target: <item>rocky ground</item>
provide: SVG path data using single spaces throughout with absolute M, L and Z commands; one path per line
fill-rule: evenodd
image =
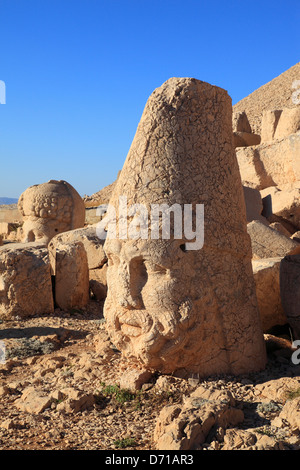
M 238 425 L 230 428 L 215 426 L 210 430 L 205 442 L 197 446 L 199 450 L 263 449 L 300 450 L 299 422 L 300 367 L 291 361 L 292 352 L 288 339 L 271 336 L 266 336 L 268 351 L 268 365 L 263 372 L 240 377 L 215 377 L 200 381 L 194 377 L 184 380 L 166 376 L 153 376 L 144 380 L 140 390 L 128 390 L 120 386 L 128 368 L 106 336 L 101 305 L 92 301 L 86 311 L 63 312 L 57 309 L 54 315 L 8 321 L 0 323 L 0 340 L 5 346 L 6 358 L 0 366 L 0 450 L 109 450 L 113 449 L 138 450 L 154 450 L 158 448 L 153 434 L 160 412 L 168 405 L 180 404 L 200 386 L 209 391 L 225 391 L 231 393 L 235 401 L 235 409 L 241 410 L 242 420 Z

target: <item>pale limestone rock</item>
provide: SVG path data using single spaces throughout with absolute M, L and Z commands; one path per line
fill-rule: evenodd
M 79 241 L 67 243 L 59 243 L 55 244 L 55 298 L 56 305 L 63 310 L 68 310 L 74 308 L 84 308 L 87 304 L 89 300 L 89 274 L 87 256 L 83 243 Z
M 300 397 L 289 400 L 288 400 L 283 407 L 283 408 L 279 415 L 279 419 L 283 420 L 288 423 L 292 430 L 292 432 L 299 434 L 300 428 Z
M 3 319 L 8 319 L 14 316 L 27 317 L 34 316 L 35 314 L 50 313 L 54 312 L 50 266 L 47 248 L 36 242 L 31 243 L 21 244 L 11 243 L 0 248 L 0 317 Z
M 280 291 L 280 265 L 282 258 L 275 258 L 256 260 L 252 260 L 253 273 L 256 286 L 256 292 L 260 314 L 263 331 L 266 332 L 276 325 L 283 325 L 287 323 L 287 318 L 282 307 Z
M 255 444 L 257 440 L 255 434 L 251 432 L 238 429 L 227 429 L 224 436 L 224 445 L 222 446 L 222 450 L 237 450 L 246 449 Z
M 187 249 L 188 235 L 169 239 L 107 238 L 104 248 L 108 259 L 107 283 L 108 292 L 104 307 L 107 329 L 113 342 L 125 357 L 135 359 L 146 368 L 188 377 L 194 373 L 205 376 L 215 373 L 239 374 L 263 368 L 266 360 L 251 264 L 251 246 L 246 227 L 246 214 L 240 176 L 232 141 L 231 100 L 224 90 L 194 79 L 173 77 L 153 92 L 147 103 L 130 150 L 110 200 L 110 205 L 118 210 L 119 196 L 126 196 L 128 208 L 135 203 L 141 204 L 151 213 L 150 204 L 178 204 L 182 210 L 184 204 L 204 204 L 204 228 L 205 240 L 202 249 Z M 130 229 L 135 221 L 130 218 Z
M 270 225 L 269 224 L 268 220 L 262 215 L 263 209 L 262 197 L 259 191 L 250 187 L 243 186 L 244 196 L 246 207 L 246 215 L 248 224 L 254 220 L 258 220 L 266 225 Z
M 235 426 L 243 422 L 244 416 L 242 410 L 235 408 L 235 400 L 229 391 L 208 390 L 201 386 L 185 399 L 183 405 L 168 405 L 162 409 L 158 418 L 154 432 L 154 439 L 157 450 L 178 450 L 183 451 L 197 449 L 204 443 L 210 431 L 214 427 L 220 427 L 225 429 L 231 426 Z
M 268 142 L 273 140 L 275 135 L 276 130 L 282 111 L 283 110 L 265 110 L 262 115 L 261 126 L 261 142 Z
M 300 381 L 299 377 L 283 377 L 281 378 L 272 380 L 256 385 L 256 389 L 260 394 L 260 398 L 265 401 L 274 401 L 276 402 L 285 403 L 289 396 L 289 393 L 300 389 Z
M 300 107 L 297 106 L 292 108 L 286 108 L 279 110 L 269 110 L 264 112 L 262 118 L 262 141 L 265 142 L 271 141 L 275 139 L 280 139 L 286 137 L 299 131 L 300 129 Z
M 288 230 L 282 223 L 278 222 L 273 222 L 269 224 L 269 227 L 276 230 L 287 237 L 289 237 L 292 239 L 294 239 L 295 237 L 295 241 L 299 241 L 296 238 L 297 237 L 292 236 L 290 232 Z
M 143 384 L 148 383 L 152 376 L 152 373 L 146 370 L 142 370 L 134 368 L 133 368 L 126 371 L 121 375 L 119 385 L 121 389 L 127 389 L 133 392 L 134 392 L 141 389 Z
M 300 161 L 299 157 L 300 151 L 300 131 L 284 138 L 275 140 L 271 142 L 265 142 L 255 146 L 236 148 L 236 154 L 240 170 L 243 185 L 261 190 L 273 186 L 293 185 L 300 180 Z
M 89 281 L 90 289 L 92 294 L 96 300 L 101 301 L 105 299 L 107 294 L 107 264 L 104 264 L 101 268 L 93 269 L 89 270 Z
M 107 259 L 103 248 L 104 240 L 100 239 L 97 235 L 95 226 L 87 226 L 89 227 L 80 228 L 73 230 L 68 231 L 57 235 L 51 240 L 48 246 L 50 259 L 52 259 L 52 251 L 54 254 L 54 259 L 55 257 L 55 247 L 61 243 L 65 243 L 70 244 L 74 242 L 82 242 L 85 249 L 87 255 L 88 265 L 89 270 L 100 268 L 103 266 Z M 55 258 L 51 263 L 53 273 L 55 273 Z
M 261 141 L 261 139 L 259 135 L 250 133 L 242 132 L 234 132 L 233 134 L 234 144 L 235 148 L 259 145 Z
M 18 203 L 18 208 L 22 215 L 24 223 L 22 229 L 22 242 L 40 241 L 46 244 L 57 234 L 66 231 L 78 228 L 83 227 L 85 222 L 85 208 L 83 200 L 74 188 L 70 184 L 65 181 L 50 180 L 49 182 L 29 187 L 20 197 Z
M 291 255 L 286 257 L 281 261 L 280 270 L 280 284 L 282 305 L 286 316 L 293 331 L 294 340 L 300 340 L 300 255 Z
M 270 212 L 272 212 L 272 215 L 276 216 L 276 220 L 280 220 L 284 223 L 290 227 L 294 229 L 294 231 L 300 230 L 300 181 L 297 183 L 295 183 L 294 187 L 284 187 L 286 188 L 273 187 L 267 188 L 261 191 L 260 191 L 262 199 L 268 197 L 268 203 L 270 207 Z M 273 222 L 272 216 L 271 215 L 268 219 Z M 300 159 L 300 153 L 299 155 L 299 161 Z
M 232 124 L 233 132 L 240 132 L 251 133 L 251 127 L 249 123 L 247 115 L 245 111 L 240 111 L 242 112 L 233 112 L 232 117 Z
M 46 409 L 51 407 L 52 399 L 49 394 L 32 386 L 30 386 L 24 390 L 20 398 L 14 401 L 14 406 L 16 406 L 19 411 L 25 412 L 33 414 L 38 414 L 42 413 Z
M 255 220 L 247 224 L 247 230 L 250 237 L 251 238 L 252 252 L 253 259 L 257 259 L 281 257 L 290 254 L 296 254 L 300 253 L 300 244 L 296 241 L 282 234 L 276 230 L 264 224 L 257 220 Z
M 58 403 L 56 407 L 57 411 L 68 413 L 77 413 L 82 411 L 91 409 L 95 403 L 95 399 L 93 393 L 85 393 L 84 391 L 75 389 L 70 387 L 60 390 L 59 389 L 59 393 L 64 399 Z
M 292 108 L 287 108 L 283 109 L 275 132 L 275 139 L 280 139 L 293 134 L 297 133 L 300 129 L 300 107 L 298 106 Z
M 82 243 L 86 252 L 89 272 L 89 285 L 95 299 L 100 301 L 105 299 L 107 290 L 106 274 L 107 268 L 107 259 L 103 249 L 104 240 L 100 239 L 97 235 L 95 226 L 86 227 L 65 232 L 54 237 L 50 242 L 48 246 L 52 274 L 55 275 L 56 269 L 56 252 L 62 244 Z

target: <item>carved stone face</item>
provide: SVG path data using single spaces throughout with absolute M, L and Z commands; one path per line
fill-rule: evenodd
M 117 226 L 123 225 L 125 218 L 131 223 L 132 211 L 123 212 L 118 205 L 120 198 L 126 197 L 128 207 L 145 205 L 149 214 L 148 206 L 165 205 L 204 205 L 204 244 L 202 248 L 183 251 L 182 246 L 189 238 L 185 231 L 180 239 L 139 239 L 121 234 L 106 239 L 104 249 L 108 258 L 107 282 L 108 290 L 104 308 L 107 330 L 113 342 L 126 359 L 162 373 L 172 373 L 183 376 L 199 375 L 203 377 L 220 373 L 240 374 L 259 369 L 265 365 L 265 352 L 257 305 L 251 262 L 251 244 L 247 233 L 246 218 L 240 174 L 233 146 L 231 100 L 225 91 L 199 81 L 187 78 L 173 78 L 154 91 L 147 102 L 133 141 L 109 203 L 115 210 Z
M 79 195 L 72 186 L 63 181 L 50 181 L 47 183 L 33 186 L 27 189 L 21 196 L 18 203 L 18 206 L 24 221 L 22 229 L 23 235 L 22 242 L 31 242 L 36 241 L 48 243 L 56 234 L 76 228 L 84 226 L 85 214 L 84 204 Z
M 125 352 L 126 357 L 138 358 L 146 367 L 163 370 L 166 360 L 168 371 L 172 370 L 172 355 L 177 368 L 185 365 L 191 359 L 186 356 L 181 359 L 177 357 L 191 339 L 191 331 L 196 322 L 196 312 L 193 304 L 192 295 L 194 295 L 192 278 L 195 274 L 192 263 L 192 258 L 195 254 L 182 251 L 180 240 L 107 240 L 105 246 L 106 254 L 108 258 L 108 266 L 107 279 L 110 286 L 104 309 L 104 314 L 115 345 Z M 186 286 L 191 286 L 189 291 Z

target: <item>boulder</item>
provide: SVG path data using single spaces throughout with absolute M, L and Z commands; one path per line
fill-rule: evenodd
M 57 235 L 51 240 L 48 246 L 50 259 L 53 272 L 55 272 L 55 251 L 56 247 L 60 244 L 71 244 L 77 242 L 81 242 L 83 245 L 86 252 L 89 270 L 100 268 L 104 265 L 107 260 L 103 247 L 104 241 L 97 236 L 95 225 L 86 227 L 68 231 Z
M 55 244 L 55 277 L 54 281 L 55 303 L 57 306 L 63 310 L 69 310 L 75 308 L 84 308 L 87 304 L 89 300 L 89 275 L 87 255 L 83 243 L 79 241 L 67 243 L 59 243 Z
M 271 186 L 277 186 L 292 185 L 300 180 L 300 161 L 299 157 L 300 151 L 300 131 L 286 137 L 269 142 L 264 142 L 259 145 L 236 148 L 236 154 L 243 184 L 260 190 L 265 189 Z
M 292 187 L 278 188 L 280 187 L 271 187 L 260 191 L 262 198 L 268 201 L 270 215 L 268 218 L 269 221 L 280 221 L 294 231 L 294 232 L 300 230 L 300 181 Z
M 273 228 L 264 224 L 257 220 L 255 220 L 247 224 L 247 230 L 251 239 L 252 251 L 252 255 L 253 259 L 258 259 L 279 257 L 283 257 L 288 254 L 296 254 L 300 253 L 300 244 L 296 241 L 291 239 Z
M 281 261 L 280 270 L 280 285 L 282 306 L 293 332 L 294 340 L 300 339 L 300 255 L 291 255 L 286 257 Z
M 56 269 L 56 255 L 57 249 L 61 250 L 64 244 L 70 245 L 78 242 L 82 243 L 86 253 L 89 273 L 89 284 L 93 295 L 96 300 L 104 300 L 106 296 L 107 288 L 106 274 L 107 268 L 107 258 L 103 249 L 104 240 L 100 239 L 97 235 L 95 226 L 86 227 L 65 232 L 54 237 L 50 242 L 48 246 L 50 260 L 51 264 L 52 274 L 55 275 Z
M 246 211 L 247 223 L 251 222 L 254 220 L 258 220 L 266 225 L 270 225 L 269 224 L 268 220 L 262 215 L 263 207 L 262 199 L 261 195 L 259 191 L 251 187 L 243 186 L 244 196 L 246 207 Z
M 261 141 L 261 139 L 259 135 L 245 132 L 234 132 L 233 135 L 235 148 L 240 147 L 259 145 Z
M 233 112 L 232 117 L 232 124 L 233 132 L 240 132 L 251 133 L 251 127 L 249 123 L 247 115 L 245 111 L 241 111 L 239 112 Z
M 269 227 L 274 229 L 276 230 L 287 237 L 294 239 L 296 240 L 294 241 L 300 242 L 300 238 L 298 241 L 297 237 L 294 237 L 289 231 L 282 223 L 277 221 L 278 222 L 273 222 L 269 224 Z
M 277 125 L 282 112 L 282 110 L 265 110 L 262 115 L 261 126 L 261 142 L 268 142 L 273 140 L 274 138 Z
M 274 258 L 257 260 L 252 260 L 253 273 L 256 286 L 256 292 L 263 331 L 266 332 L 276 325 L 284 325 L 288 322 L 281 303 L 280 288 L 280 265 L 282 258 L 278 258 Z
M 244 415 L 242 410 L 235 408 L 235 400 L 229 391 L 221 390 L 210 390 L 200 386 L 184 401 L 183 405 L 169 405 L 163 408 L 161 411 L 156 424 L 154 434 L 154 439 L 157 450 L 171 450 L 182 451 L 198 449 L 205 441 L 209 433 L 213 428 L 220 427 L 224 429 L 242 423 L 244 419 Z
M 99 301 L 103 301 L 106 297 L 107 293 L 107 264 L 105 264 L 100 268 L 94 269 L 90 269 L 89 272 L 89 279 L 90 289 L 92 294 L 95 299 Z
M 0 248 L 0 318 L 5 319 L 9 319 L 14 316 L 27 317 L 34 316 L 35 314 L 52 313 L 54 310 L 50 265 L 47 248 L 42 244 L 35 242 L 26 244 L 10 243 Z
M 298 106 L 292 108 L 284 108 L 281 113 L 277 125 L 274 135 L 274 139 L 280 139 L 296 133 L 300 130 L 300 107 Z
M 14 401 L 14 406 L 16 406 L 19 411 L 34 414 L 38 414 L 42 413 L 45 409 L 50 408 L 51 404 L 53 400 L 52 399 L 47 392 L 44 391 L 31 386 L 25 389 L 22 394 L 21 397 Z
M 295 432 L 298 436 L 299 435 L 300 427 L 300 397 L 298 397 L 291 400 L 288 400 L 283 407 L 278 417 L 279 419 L 280 420 L 288 424 L 291 429 L 294 434 Z M 278 420 L 274 420 L 276 424 Z

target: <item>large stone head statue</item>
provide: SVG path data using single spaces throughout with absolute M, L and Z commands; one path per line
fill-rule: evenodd
M 172 78 L 153 92 L 147 103 L 123 168 L 113 192 L 106 219 L 108 231 L 104 247 L 108 258 L 107 284 L 108 292 L 104 308 L 107 328 L 112 340 L 125 356 L 149 369 L 186 376 L 197 374 L 201 377 L 217 373 L 241 373 L 262 369 L 265 364 L 265 352 L 255 292 L 251 263 L 251 246 L 246 227 L 246 217 L 241 180 L 232 141 L 232 103 L 226 91 L 198 80 L 187 78 Z
M 22 238 L 22 242 L 31 242 L 36 241 L 48 243 L 56 234 L 78 228 L 83 227 L 85 222 L 85 208 L 83 200 L 74 188 L 70 184 L 65 181 L 50 180 L 49 182 L 29 187 L 20 197 L 18 203 L 18 207 L 23 217 Z

